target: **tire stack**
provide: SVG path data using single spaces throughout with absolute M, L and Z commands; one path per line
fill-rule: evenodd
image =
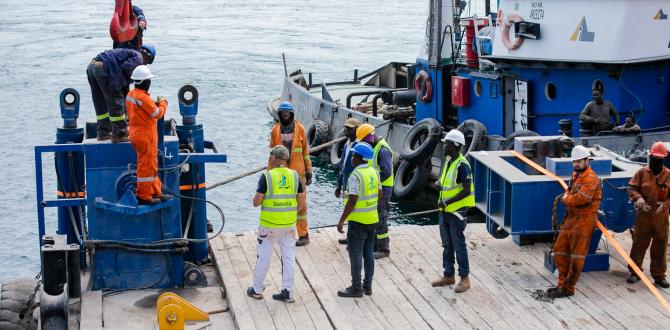
M 0 292 L 0 329 L 14 330 L 37 329 L 37 321 L 33 312 L 36 297 L 35 290 L 37 283 L 36 279 L 22 278 L 9 280 L 1 285 Z
M 312 126 L 308 129 L 307 134 L 307 141 L 310 149 L 330 141 L 330 137 L 329 126 L 325 121 L 319 120 L 317 119 Z M 320 154 L 320 151 L 315 154 Z
M 436 120 L 429 117 L 418 122 L 408 131 L 403 140 L 400 150 L 401 163 L 397 170 L 395 175 L 393 192 L 396 197 L 402 199 L 413 199 L 419 195 L 425 188 L 430 178 L 432 166 L 431 161 L 432 155 L 435 148 L 440 140 L 442 133 L 442 129 L 440 123 Z

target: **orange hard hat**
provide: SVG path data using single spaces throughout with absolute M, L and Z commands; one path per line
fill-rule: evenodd
M 668 150 L 664 143 L 662 142 L 656 142 L 651 146 L 650 153 L 653 157 L 660 158 L 664 158 L 668 156 Z
M 365 137 L 372 133 L 374 133 L 375 128 L 371 125 L 366 123 L 359 126 L 356 131 L 356 136 L 358 141 L 362 141 Z

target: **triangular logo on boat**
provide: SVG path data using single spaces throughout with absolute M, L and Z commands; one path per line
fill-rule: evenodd
M 663 12 L 663 9 L 659 9 L 655 16 L 654 16 L 653 20 L 666 20 L 668 19 L 668 15 Z
M 570 38 L 571 41 L 594 42 L 595 32 L 588 31 L 587 23 L 585 17 L 582 17 Z

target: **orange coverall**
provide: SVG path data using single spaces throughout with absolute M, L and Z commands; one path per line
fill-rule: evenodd
M 161 182 L 157 175 L 158 174 L 157 149 L 158 138 L 157 129 L 157 120 L 164 116 L 167 106 L 167 101 L 163 100 L 157 105 L 147 92 L 141 89 L 135 88 L 127 94 L 126 101 L 126 106 L 128 118 L 128 122 L 129 139 L 133 147 L 137 154 L 137 184 L 136 195 L 138 199 L 146 200 L 150 200 L 161 195 Z
M 288 167 L 296 171 L 299 175 L 304 188 L 305 197 L 307 194 L 307 188 L 305 176 L 305 172 L 312 172 L 312 163 L 309 154 L 309 146 L 307 142 L 306 131 L 302 124 L 294 120 L 294 127 L 292 143 L 290 150 L 290 158 L 288 163 Z M 296 226 L 299 237 L 303 237 L 308 234 L 307 211 L 307 206 L 303 211 L 298 213 Z M 275 123 L 271 130 L 270 141 L 270 148 L 282 144 L 280 123 Z
M 644 199 L 647 204 L 652 207 L 650 211 L 638 209 L 637 214 L 630 257 L 641 269 L 646 252 L 651 242 L 651 248 L 650 255 L 651 259 L 650 270 L 652 276 L 656 281 L 665 279 L 667 266 L 666 261 L 666 254 L 668 243 L 668 230 L 669 226 L 667 193 L 670 186 L 670 170 L 664 166 L 659 175 L 654 175 L 648 165 L 636 172 L 629 182 L 629 198 L 634 202 L 640 198 Z M 664 208 L 660 213 L 656 213 L 657 207 L 657 202 L 663 202 Z M 663 200 L 659 200 L 659 197 L 667 197 Z M 630 272 L 633 273 L 632 269 L 629 267 Z
M 602 190 L 600 182 L 596 175 L 589 166 L 582 174 L 573 173 L 572 183 L 562 200 L 566 207 L 567 213 L 563 222 L 560 227 L 560 232 L 555 243 L 553 251 L 555 262 L 559 272 L 558 285 L 565 292 L 574 293 L 576 284 L 582 271 L 597 217 L 597 213 L 602 196 Z

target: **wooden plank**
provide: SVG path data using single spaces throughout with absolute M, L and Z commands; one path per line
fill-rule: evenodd
M 478 310 L 471 307 L 462 299 L 456 298 L 452 288 L 448 287 L 441 287 L 435 288 L 431 287 L 430 282 L 442 274 L 442 270 L 434 271 L 430 271 L 434 265 L 426 256 L 414 247 L 418 242 L 413 240 L 413 235 L 407 234 L 395 229 L 394 231 L 396 246 L 393 250 L 394 255 L 391 258 L 395 261 L 399 258 L 404 258 L 406 263 L 405 266 L 414 272 L 413 276 L 419 281 L 423 281 L 422 285 L 428 290 L 426 291 L 430 296 L 437 295 L 442 299 L 437 299 L 431 304 L 436 307 L 446 302 L 456 311 L 456 315 L 462 318 L 464 323 L 479 329 L 491 329 L 496 327 L 494 323 L 489 319 L 480 314 Z M 460 295 L 472 295 L 467 292 Z M 480 309 L 486 309 L 486 306 L 480 306 Z
M 307 328 L 313 327 L 313 324 L 309 318 L 301 319 L 304 324 L 294 323 L 293 318 L 289 312 L 289 305 L 296 307 L 295 303 L 292 304 L 276 301 L 270 295 L 280 292 L 282 288 L 281 262 L 275 253 L 272 253 L 270 267 L 266 277 L 267 286 L 264 292 L 264 301 L 271 315 L 275 325 L 279 329 L 295 329 L 298 324 Z M 247 259 L 250 265 L 254 265 L 251 271 L 254 271 L 257 255 L 257 241 L 255 232 L 248 232 L 238 238 Z M 303 305 L 299 301 L 297 305 Z M 263 244 L 270 244 L 268 242 Z
M 327 235 L 321 230 L 310 236 L 312 249 L 308 251 L 313 260 L 316 258 L 323 261 L 322 266 L 325 266 L 327 272 L 331 273 L 330 290 L 336 293 L 340 289 L 347 287 L 351 285 L 351 278 L 349 269 L 335 247 L 331 243 Z M 371 327 L 379 329 L 389 329 L 391 326 L 376 308 L 371 300 L 366 296 L 359 298 L 346 298 L 338 297 L 339 304 L 350 311 L 349 313 L 355 313 L 354 319 L 356 320 L 354 324 L 359 325 L 364 324 Z
M 630 308 L 634 310 L 636 308 L 632 305 L 621 296 L 613 292 L 599 281 L 596 277 L 611 276 L 608 272 L 587 272 L 581 274 L 580 279 L 577 285 L 577 291 L 584 295 L 586 299 L 580 299 L 575 302 L 583 307 L 586 311 L 592 313 L 594 309 L 600 309 L 607 315 L 599 314 L 601 317 L 606 316 L 618 322 L 622 328 L 633 328 L 641 326 L 645 328 L 655 328 L 659 325 L 645 317 L 640 317 L 638 310 L 636 314 L 630 312 Z M 523 247 L 523 249 L 530 251 L 529 255 L 537 261 L 535 262 L 543 267 L 544 260 L 543 253 L 550 247 L 546 244 L 539 244 Z M 590 300 L 594 304 L 587 304 Z
M 582 312 L 578 311 L 575 313 L 566 311 L 566 308 L 562 307 L 558 308 L 555 304 L 541 303 L 533 299 L 529 294 L 535 289 L 545 289 L 553 284 L 540 275 L 532 268 L 525 264 L 524 260 L 512 252 L 513 250 L 511 244 L 515 244 L 508 240 L 506 240 L 508 251 L 501 255 L 491 247 L 495 242 L 495 240 L 478 241 L 468 240 L 468 245 L 472 251 L 480 256 L 481 264 L 486 267 L 492 277 L 497 278 L 504 283 L 505 288 L 514 293 L 516 298 L 532 306 L 537 306 L 542 313 L 548 318 L 555 317 L 560 324 L 551 324 L 551 328 L 560 327 L 566 327 L 579 328 L 587 326 L 596 326 L 597 324 L 591 317 Z M 434 241 L 439 242 L 439 234 L 424 228 L 425 231 Z M 466 233 L 475 229 L 478 225 L 471 225 L 466 229 Z M 554 322 L 550 318 L 548 321 Z M 590 324 L 583 324 L 587 322 Z
M 301 300 L 296 300 L 296 304 L 302 304 L 304 307 L 316 329 L 333 329 L 333 326 L 329 320 L 325 310 L 314 291 L 305 278 L 305 276 L 298 263 L 298 253 L 303 248 L 296 248 L 295 282 L 295 292 Z
M 220 237 L 216 238 L 209 241 L 210 245 L 210 249 L 220 277 L 224 286 L 226 298 L 236 327 L 242 330 L 255 329 L 254 321 L 250 312 L 249 308 L 246 303 L 246 286 L 240 283 L 235 273 L 224 242 L 224 237 L 230 238 L 231 234 L 225 233 Z
M 517 302 L 509 299 L 509 294 L 498 289 L 494 282 L 486 272 L 480 272 L 476 271 L 470 273 L 471 289 L 464 294 L 456 294 L 450 291 L 449 295 L 455 297 L 452 299 L 461 299 L 481 314 L 486 315 L 488 319 L 495 318 L 496 314 L 499 321 L 495 323 L 495 327 L 509 327 L 514 328 L 537 327 L 542 326 L 541 322 L 536 318 L 525 315 L 527 312 L 521 308 Z M 433 241 L 427 242 L 423 237 L 422 230 L 413 226 L 403 226 L 397 230 L 412 237 L 411 241 L 414 248 L 430 261 L 431 268 L 437 278 L 443 272 L 442 265 L 442 249 L 440 245 L 435 245 Z M 469 255 L 469 262 L 471 269 L 477 269 L 476 257 Z M 510 318 L 509 315 L 524 315 L 525 317 L 516 317 Z M 523 322 L 527 319 L 531 320 L 531 322 Z M 493 286 L 493 291 L 488 288 Z M 441 290 L 445 294 L 447 290 Z
M 384 319 L 388 321 L 391 327 L 395 329 L 407 329 L 412 328 L 412 324 L 406 319 L 402 309 L 398 308 L 394 303 L 394 301 L 380 284 L 378 280 L 379 279 L 387 276 L 384 271 L 384 270 L 379 267 L 375 267 L 373 281 L 373 295 L 369 296 L 369 297 L 377 308 L 383 315 Z M 338 243 L 339 234 L 333 229 L 329 229 L 322 231 L 323 239 L 330 238 L 330 243 L 333 248 L 338 251 L 341 259 L 345 261 L 346 269 L 350 274 L 350 262 L 346 246 Z M 340 273 L 343 273 L 343 269 L 339 269 Z M 425 322 L 422 326 L 426 327 Z
M 312 259 L 307 250 L 314 248 L 311 244 L 296 250 L 296 262 L 305 280 L 312 289 L 320 304 L 327 316 L 329 322 L 335 329 L 354 329 L 355 325 L 350 322 L 351 319 L 344 309 L 339 305 L 337 296 L 335 297 L 334 292 L 329 289 L 326 283 L 328 277 L 321 273 L 317 265 Z
M 96 291 L 82 291 L 81 296 L 81 300 L 80 307 L 81 305 L 80 320 L 80 329 L 102 329 L 103 323 L 102 291 L 98 290 Z
M 251 286 L 253 281 L 252 270 L 253 266 L 249 264 L 237 236 L 226 233 L 223 235 L 224 245 L 227 248 L 229 257 L 236 276 L 240 283 L 240 287 L 243 291 L 243 296 L 247 306 L 251 314 L 255 327 L 259 329 L 272 329 L 276 328 L 265 301 L 252 298 L 246 296 L 246 289 Z

